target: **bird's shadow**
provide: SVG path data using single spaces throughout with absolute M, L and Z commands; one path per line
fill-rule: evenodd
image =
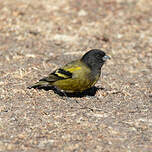
M 89 88 L 91 89 L 88 89 L 82 92 L 71 93 L 63 92 L 52 86 L 51 87 L 49 86 L 40 88 L 37 89 L 42 89 L 46 91 L 53 90 L 54 92 L 55 93 L 62 97 L 66 96 L 67 97 L 76 97 L 81 98 L 87 96 L 95 96 L 96 92 L 99 90 L 104 90 L 104 88 L 100 87 L 94 87 L 96 86 Z

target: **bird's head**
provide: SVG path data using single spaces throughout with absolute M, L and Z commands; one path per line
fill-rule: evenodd
M 97 49 L 93 49 L 89 51 L 85 54 L 84 55 L 81 59 L 81 61 L 88 65 L 91 69 L 97 69 L 99 70 L 108 58 L 109 59 L 111 58 L 105 54 L 106 53 L 101 50 Z

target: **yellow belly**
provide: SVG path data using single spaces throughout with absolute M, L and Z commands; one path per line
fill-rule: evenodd
M 90 88 L 97 82 L 95 81 L 91 82 L 90 80 L 85 80 L 87 79 L 82 80 L 74 79 L 66 79 L 64 80 L 59 80 L 53 83 L 53 85 L 57 87 L 58 89 L 63 90 L 66 92 L 72 92 L 70 93 L 75 92 L 81 92 Z

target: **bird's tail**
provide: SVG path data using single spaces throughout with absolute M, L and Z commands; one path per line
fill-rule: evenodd
M 38 82 L 33 85 L 28 87 L 28 89 L 35 88 L 42 89 L 40 88 L 50 87 L 51 86 L 49 82 L 45 81 L 40 81 Z

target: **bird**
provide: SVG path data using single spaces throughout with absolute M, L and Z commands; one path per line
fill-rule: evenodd
M 58 90 L 62 91 L 66 93 L 77 93 L 77 92 L 81 93 L 86 90 L 90 89 L 92 87 L 96 84 L 100 77 L 101 71 L 101 67 L 103 66 L 107 59 L 110 59 L 110 57 L 106 55 L 107 54 L 103 51 L 99 49 L 92 49 L 83 55 L 80 59 L 72 61 L 73 62 L 68 63 L 62 67 L 59 68 L 49 74 L 48 76 L 41 79 L 36 83 L 33 85 L 28 87 L 29 89 L 34 88 L 40 89 L 43 88 L 50 87 L 54 87 Z

